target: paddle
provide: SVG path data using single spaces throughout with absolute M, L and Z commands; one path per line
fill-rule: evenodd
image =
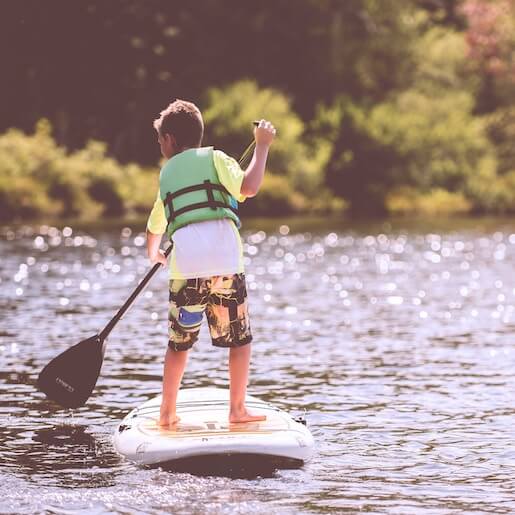
M 138 285 L 124 304 L 101 332 L 71 347 L 49 362 L 40 373 L 37 382 L 37 386 L 50 399 L 67 408 L 75 408 L 83 405 L 91 395 L 99 375 L 103 360 L 105 341 L 112 330 L 161 266 L 161 264 L 157 262 Z M 171 244 L 165 251 L 165 256 L 168 256 L 172 248 Z
M 92 392 L 99 376 L 103 361 L 106 339 L 112 330 L 161 266 L 158 262 L 151 269 L 132 293 L 125 303 L 99 334 L 86 339 L 71 347 L 50 361 L 43 369 L 39 375 L 37 382 L 38 388 L 51 400 L 66 408 L 76 408 L 85 404 Z M 252 141 L 242 155 L 239 161 L 240 166 L 247 161 L 253 149 L 255 141 Z M 171 252 L 171 245 L 165 250 L 165 257 Z M 254 122 L 255 126 L 260 122 Z

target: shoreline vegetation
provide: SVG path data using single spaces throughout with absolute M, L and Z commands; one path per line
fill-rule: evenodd
M 252 119 L 270 118 L 278 130 L 260 194 L 240 205 L 242 216 L 342 215 L 363 216 L 511 215 L 515 213 L 515 2 L 500 0 L 313 2 L 281 2 L 284 19 L 292 20 L 285 27 L 267 2 L 177 6 L 171 14 L 168 1 L 156 4 L 155 16 L 141 16 L 144 4 L 137 0 L 125 2 L 122 14 L 102 2 L 92 0 L 81 7 L 58 3 L 27 10 L 23 2 L 13 10 L 13 24 L 34 36 L 16 44 L 22 71 L 5 69 L 5 78 L 24 77 L 12 87 L 16 90 L 0 123 L 0 222 L 55 217 L 90 219 L 147 215 L 154 201 L 158 184 L 159 154 L 151 119 L 176 95 L 195 101 L 203 112 L 206 129 L 204 142 L 237 157 L 251 139 Z M 67 16 L 77 34 L 67 45 L 53 45 L 49 34 L 61 35 Z M 227 37 L 237 25 L 244 35 L 237 45 L 227 45 Z M 209 53 L 189 54 L 201 41 L 209 41 Z M 47 69 L 67 69 L 66 77 L 49 75 Z M 211 71 L 209 86 L 205 82 L 207 68 Z M 194 30 L 197 26 L 205 27 L 201 36 Z M 98 76 L 106 86 L 98 89 Z
M 331 151 L 323 147 L 331 146 L 330 142 L 303 143 L 301 135 L 296 133 L 290 142 L 279 142 L 271 153 L 271 165 L 258 196 L 239 205 L 243 217 L 274 217 L 303 215 L 320 216 L 348 216 L 360 218 L 397 216 L 503 215 L 515 213 L 515 171 L 499 176 L 494 165 L 495 155 L 485 157 L 486 163 L 479 161 L 476 170 L 470 162 L 466 174 L 456 169 L 457 163 L 450 164 L 455 174 L 462 175 L 459 188 L 446 188 L 437 181 L 423 186 L 415 186 L 407 179 L 389 187 L 376 182 L 364 182 L 358 185 L 352 184 L 350 189 L 359 187 L 370 192 L 368 210 L 365 198 L 358 198 L 357 206 L 340 189 L 338 184 L 328 184 L 328 172 L 338 173 L 322 154 L 329 155 Z M 0 222 L 20 222 L 41 219 L 71 218 L 90 222 L 101 218 L 140 218 L 150 212 L 158 187 L 159 164 L 153 167 L 131 163 L 123 164 L 108 154 L 106 142 L 88 141 L 84 148 L 71 152 L 58 144 L 52 136 L 52 127 L 48 119 L 40 119 L 31 135 L 16 129 L 10 129 L 0 136 Z M 365 181 L 367 174 L 365 169 L 362 175 Z M 436 164 L 429 161 L 427 167 Z M 312 134 L 310 138 L 321 138 Z
M 360 232 L 383 234 L 417 231 L 437 232 L 476 231 L 506 231 L 512 233 L 515 226 L 515 218 L 510 215 L 491 215 L 455 214 L 432 217 L 421 214 L 406 216 L 354 217 L 347 213 L 335 213 L 322 215 L 312 214 L 308 215 L 298 214 L 279 216 L 252 216 L 242 217 L 241 232 L 261 232 L 268 234 L 278 233 L 282 235 L 293 233 L 324 233 L 338 231 Z M 0 222 L 0 239 L 11 239 L 17 234 L 28 236 L 43 234 L 55 235 L 64 234 L 115 232 L 119 230 L 121 234 L 144 235 L 146 228 L 147 214 L 118 217 L 102 217 L 97 219 L 50 217 Z

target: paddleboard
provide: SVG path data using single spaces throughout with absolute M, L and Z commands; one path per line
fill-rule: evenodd
M 158 426 L 161 395 L 151 399 L 129 413 L 115 429 L 114 446 L 117 452 L 138 465 L 160 466 L 186 470 L 199 464 L 222 464 L 256 466 L 267 466 L 277 468 L 294 468 L 302 465 L 312 454 L 314 443 L 313 437 L 303 421 L 295 420 L 287 413 L 251 395 L 246 396 L 246 407 L 253 413 L 266 415 L 266 421 L 231 424 L 228 419 L 229 393 L 228 389 L 210 388 L 194 388 L 179 390 L 177 405 L 177 414 L 180 418 L 178 424 L 169 429 Z

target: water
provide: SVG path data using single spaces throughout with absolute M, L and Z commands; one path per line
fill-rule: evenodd
M 148 269 L 141 227 L 5 227 L 0 230 L 0 444 L 0 513 L 153 513 L 278 513 L 390 513 L 394 514 L 515 513 L 515 342 L 515 221 L 497 219 L 447 222 L 399 222 L 350 224 L 333 221 L 270 221 L 247 224 L 244 240 L 252 325 L 255 337 L 250 392 L 296 415 L 305 412 L 316 443 L 315 457 L 301 469 L 279 471 L 271 477 L 244 479 L 195 476 L 138 468 L 116 456 L 110 437 L 119 420 L 131 409 L 159 392 L 166 339 L 166 272 L 159 273 L 111 335 L 98 387 L 86 407 L 73 411 L 59 410 L 32 386 L 41 368 L 59 352 L 102 329 Z M 190 359 L 183 386 L 227 386 L 227 351 L 211 347 L 205 326 Z

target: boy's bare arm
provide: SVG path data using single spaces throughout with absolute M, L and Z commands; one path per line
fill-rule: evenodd
M 247 197 L 254 197 L 258 192 L 263 180 L 268 153 L 269 148 L 275 137 L 276 131 L 273 125 L 269 121 L 261 120 L 259 124 L 254 131 L 256 146 L 252 159 L 245 171 L 245 175 L 239 192 Z
M 147 236 L 147 254 L 149 258 L 152 263 L 160 263 L 166 265 L 168 260 L 160 249 L 160 245 L 162 237 L 162 234 L 155 234 L 147 230 L 146 234 Z

